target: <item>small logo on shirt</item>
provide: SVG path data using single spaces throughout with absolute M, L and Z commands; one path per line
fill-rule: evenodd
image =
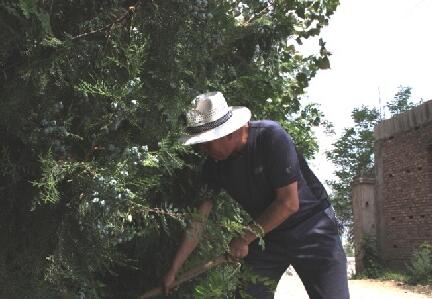
M 254 174 L 257 175 L 262 173 L 263 171 L 263 166 L 258 166 L 258 167 L 254 169 Z

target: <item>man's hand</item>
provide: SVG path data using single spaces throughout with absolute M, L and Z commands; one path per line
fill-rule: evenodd
M 237 259 L 241 259 L 247 256 L 248 254 L 249 247 L 249 243 L 242 237 L 238 237 L 231 240 L 230 245 L 230 255 Z
M 167 272 L 163 278 L 162 283 L 162 285 L 164 292 L 165 295 L 169 295 L 170 292 L 173 284 L 174 283 L 176 278 L 176 274 L 175 272 L 170 270 L 171 271 Z

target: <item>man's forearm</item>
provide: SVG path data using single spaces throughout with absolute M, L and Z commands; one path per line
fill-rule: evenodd
M 261 228 L 263 233 L 265 234 L 271 231 L 277 227 L 288 218 L 292 215 L 297 212 L 299 208 L 299 204 L 297 194 L 297 183 L 293 183 L 292 185 L 287 186 L 287 190 L 282 190 L 280 196 L 273 201 L 255 221 Z M 251 229 L 241 236 L 247 243 L 251 243 L 253 241 L 258 237 L 256 233 L 253 229 Z
M 212 203 L 210 200 L 206 200 L 198 207 L 198 213 L 203 217 L 200 220 L 192 221 L 191 225 L 185 234 L 171 265 L 170 270 L 175 273 L 179 270 L 187 258 L 192 252 L 196 247 L 198 243 L 203 230 L 207 218 L 212 208 Z
M 286 204 L 277 200 L 275 200 L 255 221 L 257 225 L 261 226 L 262 233 L 266 234 L 274 229 L 280 225 L 280 224 L 297 211 L 298 210 L 293 207 L 286 206 Z M 253 241 L 258 237 L 256 231 L 250 229 L 241 236 L 249 243 Z
M 196 247 L 199 241 L 204 225 L 202 222 L 196 221 L 192 223 L 190 228 L 186 232 L 184 236 L 180 246 L 178 249 L 170 268 L 171 271 L 177 272 L 181 267 L 187 258 L 192 252 Z

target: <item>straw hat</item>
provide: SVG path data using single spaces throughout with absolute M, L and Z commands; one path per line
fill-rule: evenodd
M 229 106 L 221 92 L 209 92 L 197 96 L 192 102 L 192 108 L 188 111 L 186 116 L 187 120 L 187 126 L 186 130 L 187 134 L 181 137 L 180 140 L 183 144 L 188 145 L 202 143 L 218 139 L 227 135 L 235 131 L 247 123 L 251 117 L 251 111 L 246 107 L 241 107 Z

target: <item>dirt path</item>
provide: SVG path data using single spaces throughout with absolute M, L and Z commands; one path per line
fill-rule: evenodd
M 412 291 L 399 286 L 395 282 L 389 281 L 357 280 L 349 280 L 349 286 L 351 299 L 432 299 L 432 293 L 424 294 L 415 293 Z M 290 275 L 285 274 L 279 283 L 275 295 L 275 299 L 287 299 L 291 298 L 296 299 L 309 299 L 300 280 L 296 274 Z
M 390 281 L 386 281 L 360 280 L 349 280 L 349 286 L 352 299 L 370 299 L 374 298 L 385 299 L 421 299 L 432 298 L 432 295 L 428 295 L 416 293 L 410 290 L 406 289 L 401 286 L 398 286 L 396 282 Z

